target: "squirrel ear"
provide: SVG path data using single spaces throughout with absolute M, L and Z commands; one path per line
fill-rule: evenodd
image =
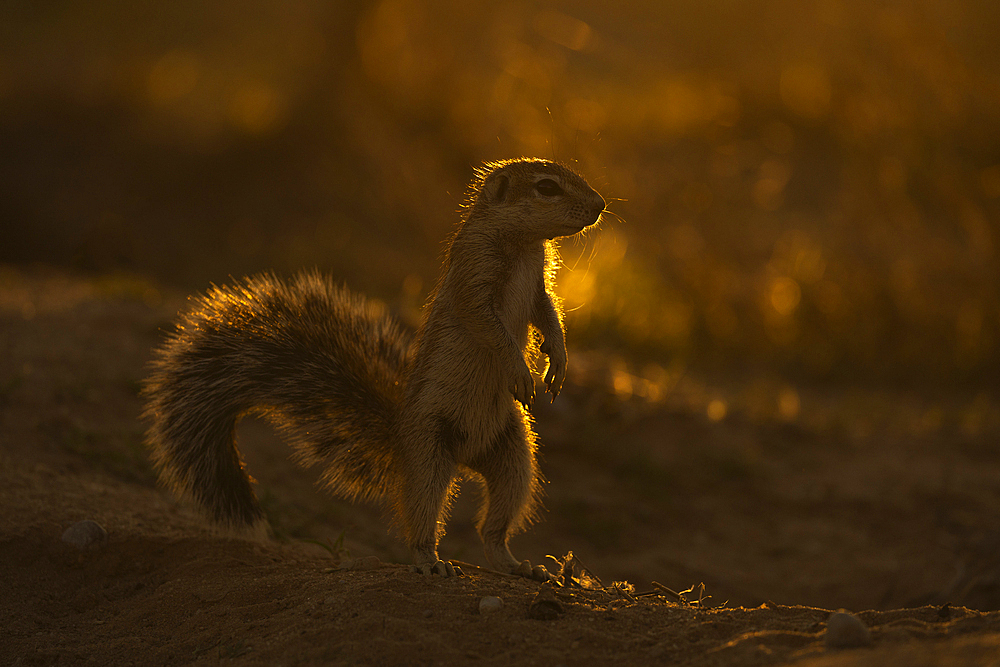
M 487 180 L 484 187 L 484 191 L 489 201 L 502 202 L 508 190 L 509 184 L 509 180 L 507 176 L 501 174 Z

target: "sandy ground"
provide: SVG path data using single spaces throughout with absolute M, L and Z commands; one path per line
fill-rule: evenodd
M 267 426 L 251 422 L 239 429 L 242 445 L 276 536 L 259 542 L 223 534 L 157 486 L 143 451 L 137 387 L 150 352 L 183 300 L 136 279 L 92 279 L 9 267 L 0 271 L 0 608 L 1 664 L 387 664 L 1000 665 L 1000 530 L 1000 460 L 996 404 L 990 394 L 798 386 L 802 409 L 792 420 L 755 409 L 754 398 L 785 385 L 756 378 L 683 378 L 659 403 L 623 398 L 607 388 L 610 362 L 571 350 L 572 381 L 563 398 L 536 413 L 548 483 L 545 517 L 512 544 L 516 555 L 539 562 L 571 550 L 604 585 L 589 589 L 557 588 L 539 605 L 540 585 L 486 570 L 471 520 L 477 494 L 466 484 L 442 545 L 442 555 L 468 563 L 461 579 L 428 578 L 409 572 L 406 555 L 379 508 L 349 505 L 315 490 L 316 471 L 297 469 Z M 867 646 L 837 649 L 827 646 L 829 614 L 842 607 L 855 613 L 871 636 Z M 107 532 L 107 540 L 84 550 L 62 542 L 62 532 L 80 520 L 96 520 Z M 706 417 L 705 405 L 719 395 L 727 396 L 729 413 L 717 422 Z M 479 612 L 484 596 L 503 600 L 498 611 Z M 704 582 L 704 591 L 670 595 Z

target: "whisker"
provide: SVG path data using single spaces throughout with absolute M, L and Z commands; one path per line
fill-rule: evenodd
M 605 208 L 601 215 L 607 214 L 614 217 L 618 221 L 623 224 L 627 224 L 627 221 L 619 214 L 609 210 Z

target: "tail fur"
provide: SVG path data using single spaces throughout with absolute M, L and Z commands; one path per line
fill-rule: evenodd
M 153 358 L 151 374 L 142 391 L 147 400 L 144 416 L 149 423 L 148 438 L 161 479 L 179 492 L 189 493 L 219 522 L 237 526 L 255 524 L 263 515 L 235 441 L 235 427 L 241 416 L 252 412 L 269 418 L 296 449 L 303 464 L 324 463 L 323 482 L 334 491 L 352 498 L 381 498 L 397 483 L 393 471 L 393 430 L 401 401 L 410 340 L 378 306 L 315 273 L 304 273 L 285 283 L 268 274 L 252 277 L 234 286 L 216 287 L 195 303 Z

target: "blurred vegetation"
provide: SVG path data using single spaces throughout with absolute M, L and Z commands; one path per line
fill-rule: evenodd
M 992 0 L 912 1 L 816 0 L 631 2 L 458 2 L 453 0 L 137 2 L 74 3 L 9 0 L 0 12 L 0 261 L 53 263 L 96 272 L 124 271 L 194 290 L 250 271 L 317 266 L 396 305 L 410 321 L 436 277 L 442 241 L 452 226 L 473 166 L 484 160 L 530 154 L 574 163 L 609 200 L 614 216 L 581 242 L 565 242 L 561 288 L 569 310 L 570 346 L 613 349 L 654 376 L 680 363 L 711 368 L 768 369 L 803 378 L 971 383 L 995 388 L 1000 374 L 1000 48 L 995 37 L 1000 11 Z

